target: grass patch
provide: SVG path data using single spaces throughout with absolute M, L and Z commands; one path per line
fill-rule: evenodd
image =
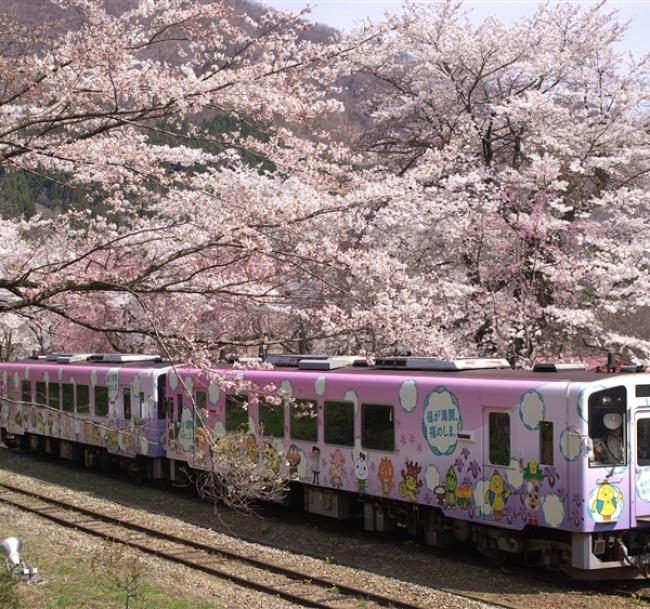
M 129 609 L 224 609 L 216 602 L 206 602 L 204 598 L 197 598 L 184 593 L 181 577 L 174 584 L 167 574 L 155 575 L 147 559 L 135 554 L 124 553 L 123 547 L 118 544 L 105 544 L 89 543 L 88 547 L 80 546 L 76 548 L 57 540 L 66 540 L 65 533 L 61 528 L 46 539 L 27 527 L 10 527 L 4 522 L 0 528 L 0 539 L 14 535 L 23 541 L 22 557 L 38 568 L 38 575 L 45 583 L 29 586 L 17 578 L 11 578 L 4 572 L 0 562 L 0 609 L 124 609 L 129 594 Z M 136 579 L 132 586 L 127 582 Z
M 17 578 L 13 577 L 8 571 L 4 569 L 3 565 L 0 562 L 0 607 L 4 609 L 18 609 L 20 606 L 20 596 L 17 587 L 18 582 Z

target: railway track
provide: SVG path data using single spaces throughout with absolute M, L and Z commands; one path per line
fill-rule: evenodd
M 37 492 L 0 482 L 0 502 L 31 513 L 61 525 L 110 541 L 120 543 L 145 553 L 224 579 L 249 589 L 264 593 L 297 605 L 319 609 L 341 609 L 363 606 L 368 609 L 387 607 L 395 609 L 425 609 L 422 605 L 403 599 L 395 598 L 339 582 L 335 578 L 317 575 L 269 563 L 252 556 L 187 539 L 137 523 L 113 517 L 109 514 L 77 506 Z M 524 609 L 520 606 L 476 595 L 464 594 L 449 590 L 441 590 L 455 596 L 488 603 L 508 609 Z
M 39 516 L 59 525 L 75 529 L 102 539 L 118 542 L 143 552 L 219 578 L 226 579 L 248 589 L 271 595 L 302 606 L 332 609 L 391 607 L 413 609 L 429 609 L 440 605 L 429 596 L 420 601 L 416 598 L 394 598 L 365 588 L 355 587 L 338 582 L 334 576 L 315 575 L 316 571 L 307 572 L 268 563 L 257 557 L 211 545 L 173 535 L 141 524 L 138 516 L 130 515 L 116 518 L 99 507 L 89 509 L 61 500 L 60 495 L 50 496 L 48 491 L 38 492 L 6 483 L 0 483 L 0 502 Z M 459 606 L 466 599 L 509 609 L 529 609 L 539 605 L 531 598 L 513 598 L 507 587 L 499 595 L 491 591 L 474 593 L 434 584 L 432 591 L 445 593 L 458 598 Z M 644 605 L 650 602 L 650 589 L 631 582 L 624 584 L 599 587 L 599 603 L 618 596 L 626 600 L 627 604 Z M 557 604 L 551 603 L 554 609 L 563 604 L 560 599 L 567 600 L 569 609 L 575 609 L 577 605 L 562 597 L 561 590 Z M 583 596 L 586 604 L 579 607 L 597 606 Z M 445 607 L 457 606 L 452 599 L 444 603 Z M 582 594 L 593 592 L 593 587 L 587 586 Z M 359 571 L 359 581 L 363 581 L 363 571 Z

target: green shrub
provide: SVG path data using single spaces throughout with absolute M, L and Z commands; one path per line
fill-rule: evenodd
M 20 598 L 17 589 L 18 579 L 9 573 L 0 563 L 0 609 L 18 609 L 20 606 Z

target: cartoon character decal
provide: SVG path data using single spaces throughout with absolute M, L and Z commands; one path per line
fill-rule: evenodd
M 437 507 L 445 508 L 447 504 L 446 501 L 446 491 L 444 485 L 438 485 L 434 487 L 433 491 Z
M 456 492 L 456 499 L 457 505 L 460 509 L 464 510 L 468 510 L 470 508 L 473 495 L 472 487 L 468 484 L 457 487 Z
M 591 492 L 592 497 L 595 490 L 595 497 L 591 500 L 589 505 L 592 517 L 595 522 L 602 523 L 614 522 L 618 519 L 623 509 L 623 493 L 619 487 L 608 482 L 602 482 L 598 488 Z
M 270 468 L 274 473 L 279 474 L 281 467 L 281 456 L 278 452 L 269 441 L 265 441 L 258 449 L 260 454 L 270 461 Z
M 65 438 L 71 438 L 73 433 L 72 418 L 69 416 L 64 416 L 62 424 L 62 436 Z
M 530 461 L 524 470 L 523 477 L 527 484 L 525 499 L 525 503 L 528 515 L 528 524 L 539 524 L 538 512 L 542 502 L 540 489 L 544 476 L 536 461 Z
M 118 432 L 114 430 L 107 430 L 104 437 L 105 439 L 105 444 L 106 448 L 113 449 L 117 449 L 119 445 L 118 442 Z
M 100 428 L 96 425 L 94 423 L 90 423 L 91 427 L 91 430 L 90 435 L 91 439 L 94 444 L 100 444 L 101 442 L 101 437 Z
M 192 451 L 194 442 L 194 420 L 193 413 L 189 408 L 183 407 L 182 412 L 180 426 L 178 433 L 177 440 L 183 452 L 187 453 Z
M 44 416 L 43 413 L 39 412 L 38 414 L 37 423 L 37 428 L 39 433 L 44 434 L 46 430 L 46 421 Z
M 291 444 L 288 449 L 286 456 L 286 460 L 289 467 L 289 474 L 292 476 L 298 476 L 298 468 L 301 458 L 298 448 L 295 444 Z
M 321 452 L 319 447 L 315 446 L 312 447 L 311 456 L 312 484 L 320 484 L 319 480 L 320 470 L 320 464 Z
M 485 500 L 491 507 L 494 513 L 495 520 L 500 522 L 502 514 L 505 509 L 510 492 L 510 490 L 503 478 L 496 469 L 495 469 L 490 479 L 488 489 L 485 495 Z
M 331 485 L 336 488 L 341 488 L 343 484 L 342 478 L 344 473 L 345 458 L 340 449 L 336 449 L 333 454 L 330 455 L 330 467 L 329 472 Z
M 354 469 L 358 484 L 358 489 L 360 493 L 365 493 L 367 488 L 368 468 L 367 456 L 365 452 L 360 452 L 358 457 L 354 463 Z
M 448 508 L 453 509 L 456 507 L 456 498 L 457 478 L 456 473 L 453 466 L 450 466 L 448 470 L 446 475 L 444 487 L 446 492 L 446 504 Z
M 167 446 L 169 451 L 174 452 L 178 452 L 178 444 L 177 442 L 180 431 L 180 427 L 177 421 L 171 419 L 168 424 L 167 437 Z
M 35 408 L 30 408 L 29 411 L 29 419 L 30 427 L 32 430 L 36 430 L 37 426 L 37 412 Z
M 209 449 L 209 437 L 208 432 L 204 426 L 200 426 L 195 429 L 194 440 L 194 449 L 195 457 L 199 462 L 203 463 L 207 461 Z
M 423 485 L 423 481 L 417 479 L 423 468 L 416 462 L 406 460 L 405 463 L 406 469 L 402 469 L 401 473 L 403 480 L 399 486 L 400 495 L 409 499 L 414 502 L 417 501 L 417 497 Z
M 118 445 L 120 449 L 125 452 L 129 452 L 131 448 L 132 433 L 128 425 L 124 425 L 119 431 L 118 436 Z
M 382 493 L 386 496 L 390 495 L 394 486 L 394 479 L 393 481 L 394 471 L 393 464 L 389 458 L 382 458 L 379 464 L 378 471 L 378 477 Z

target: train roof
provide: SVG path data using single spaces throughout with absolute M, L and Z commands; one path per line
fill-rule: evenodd
M 179 364 L 173 364 L 168 361 L 146 361 L 124 362 L 83 361 L 67 362 L 50 361 L 43 359 L 23 359 L 11 361 L 3 362 L 4 364 L 21 365 L 27 366 L 33 368 L 57 366 L 83 368 L 123 368 L 137 370 L 166 369 Z
M 457 378 L 481 380 L 508 380 L 519 381 L 592 382 L 604 379 L 615 375 L 630 374 L 629 372 L 615 372 L 611 373 L 582 370 L 549 371 L 544 372 L 520 369 L 487 369 L 465 370 L 417 370 L 364 368 L 352 366 L 331 371 L 330 374 L 343 373 L 357 375 L 389 375 L 441 378 Z
M 292 358 L 278 361 L 273 369 L 261 369 L 266 372 L 297 373 L 317 373 L 335 377 L 340 375 L 371 376 L 404 376 L 420 378 L 484 380 L 491 381 L 576 382 L 588 383 L 602 381 L 613 376 L 636 374 L 633 369 L 626 368 L 612 372 L 589 370 L 575 368 L 549 365 L 540 370 L 515 369 L 508 367 L 505 360 L 477 358 L 471 362 L 478 365 L 474 368 L 463 367 L 470 359 L 447 362 L 430 358 L 414 358 L 414 367 L 405 366 L 403 360 L 410 358 L 390 358 L 378 366 L 367 366 L 363 358 L 345 357 L 336 356 L 329 358 L 321 356 L 279 356 Z M 132 370 L 163 370 L 173 367 L 189 371 L 191 367 L 180 363 L 164 360 L 158 356 L 119 354 L 97 354 L 82 356 L 51 356 L 9 361 L 3 364 L 27 366 L 31 368 L 42 368 L 54 366 L 77 368 L 94 368 L 98 369 L 121 368 Z M 257 370 L 232 363 L 220 363 L 214 367 L 215 372 L 236 370 L 240 372 Z M 313 362 L 325 362 L 329 360 L 339 360 L 342 365 L 332 368 L 312 367 Z M 305 368 L 298 362 L 302 360 L 312 360 Z M 443 367 L 426 368 L 432 362 Z M 460 367 L 453 366 L 460 363 Z
M 360 376 L 386 376 L 413 377 L 451 380 L 452 378 L 491 381 L 570 382 L 593 383 L 617 375 L 634 373 L 644 371 L 634 365 L 622 367 L 613 372 L 587 370 L 585 363 L 575 362 L 545 362 L 537 364 L 533 369 L 513 369 L 504 358 L 478 357 L 467 357 L 450 360 L 442 360 L 434 357 L 400 356 L 376 358 L 371 366 L 365 357 L 351 356 L 291 355 L 272 355 L 265 357 L 266 361 L 275 365 L 275 369 L 290 372 L 314 372 L 335 376 L 342 374 Z M 233 367 L 219 366 L 218 368 L 227 369 Z
M 553 372 L 543 372 L 520 369 L 504 369 L 452 370 L 431 370 L 391 369 L 368 367 L 349 366 L 330 370 L 307 370 L 294 367 L 278 367 L 261 371 L 266 372 L 278 372 L 304 374 L 309 373 L 323 374 L 335 377 L 340 375 L 371 376 L 391 376 L 423 378 L 432 378 L 485 380 L 500 381 L 507 380 L 518 381 L 559 382 L 580 382 L 589 383 L 606 379 L 614 376 L 629 375 L 635 374 L 628 371 L 619 371 L 610 373 L 582 370 L 569 370 Z M 230 371 L 235 369 L 240 372 L 255 371 L 255 369 L 235 368 L 232 364 L 215 366 L 215 371 L 224 370 Z

